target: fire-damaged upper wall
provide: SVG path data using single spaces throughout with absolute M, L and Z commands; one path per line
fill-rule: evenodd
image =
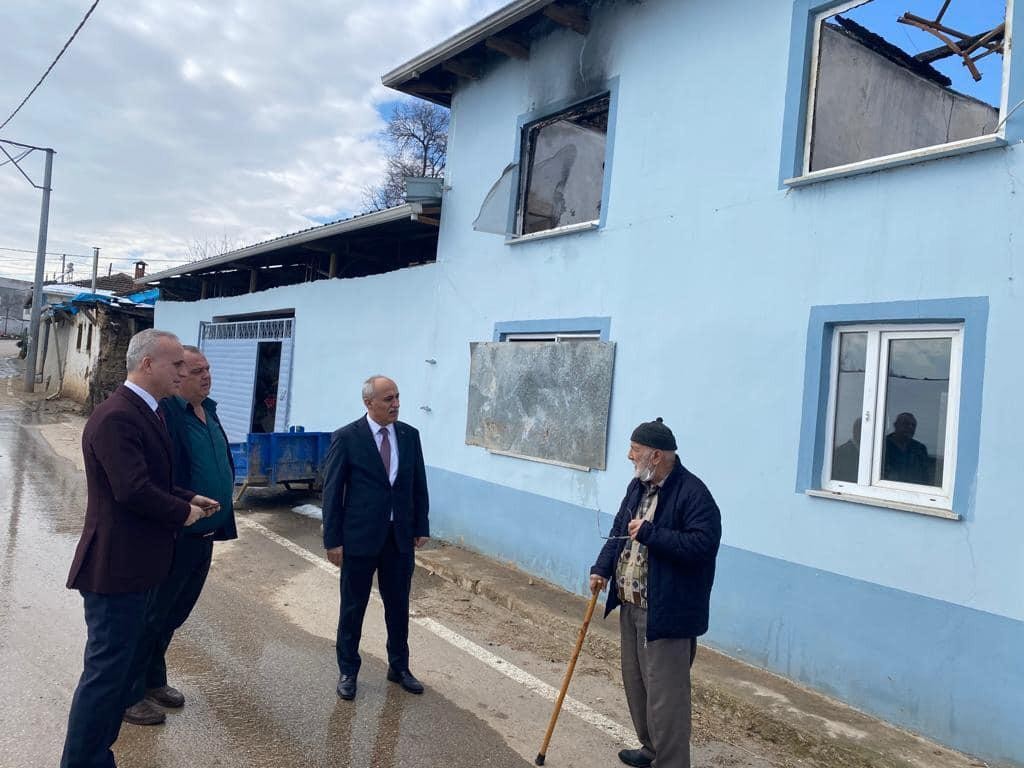
M 476 81 L 504 60 L 529 60 L 532 42 L 562 28 L 570 29 L 583 36 L 591 31 L 591 11 L 599 4 L 598 0 L 570 0 L 563 2 L 548 0 L 517 0 L 385 75 L 382 80 L 386 86 L 450 107 L 453 95 L 460 81 Z

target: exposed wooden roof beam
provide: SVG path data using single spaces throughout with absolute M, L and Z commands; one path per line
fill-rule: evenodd
M 450 96 L 454 90 L 451 87 L 442 85 L 426 80 L 418 80 L 407 83 L 405 87 L 409 90 L 419 94 L 430 95 L 445 95 Z
M 581 35 L 586 35 L 590 28 L 590 21 L 586 10 L 578 6 L 565 3 L 553 3 L 542 10 L 543 15 L 560 25 L 571 29 Z
M 495 36 L 486 39 L 484 44 L 488 48 L 501 53 L 511 58 L 522 60 L 528 60 L 529 56 L 529 48 L 520 41 L 509 36 Z
M 477 63 L 466 59 L 452 59 L 442 63 L 442 69 L 463 78 L 471 80 L 476 80 L 480 79 L 480 68 Z

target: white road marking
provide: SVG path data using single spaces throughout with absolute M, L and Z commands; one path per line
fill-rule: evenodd
M 554 702 L 559 694 L 557 689 L 429 617 L 413 616 L 411 621 L 498 672 L 518 683 L 542 698 Z M 605 716 L 567 695 L 563 702 L 563 709 L 608 735 L 621 744 L 634 746 L 637 742 L 632 730 Z M 315 554 L 253 520 L 239 516 L 236 521 L 239 526 L 251 529 L 283 547 L 299 557 L 333 576 L 337 576 L 339 570 L 322 556 Z M 379 603 L 379 596 L 375 588 L 371 597 Z

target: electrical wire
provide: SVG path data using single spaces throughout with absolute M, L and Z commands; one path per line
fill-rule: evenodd
M 100 0 L 94 0 L 92 5 L 74 31 L 71 36 L 51 63 L 38 81 L 21 102 L 7 118 L 0 125 L 0 131 L 9 123 L 42 84 L 51 71 L 63 55 L 84 25 L 97 6 Z

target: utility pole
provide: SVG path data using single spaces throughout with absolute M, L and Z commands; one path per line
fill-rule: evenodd
M 34 389 L 38 351 L 40 317 L 42 308 L 45 263 L 53 157 L 56 152 L 51 148 L 46 148 L 0 139 L 0 150 L 28 182 L 33 188 L 41 190 L 42 195 L 32 303 L 24 386 L 25 391 L 32 393 Z M 42 186 L 36 184 L 25 172 L 19 162 L 35 151 L 45 152 L 44 177 Z M 11 146 L 26 150 L 17 157 L 13 156 L 4 145 Z
M 100 249 L 97 247 L 93 247 L 93 261 L 92 270 L 91 293 L 95 294 L 97 287 L 97 278 L 99 255 Z
M 64 283 L 66 267 L 66 254 L 61 254 L 61 276 L 60 281 L 62 284 Z
M 30 393 L 34 391 L 38 350 L 40 318 L 42 309 L 44 272 L 51 187 L 52 164 L 54 152 L 53 148 L 46 148 L 40 218 L 35 274 L 35 281 L 33 289 L 33 300 L 30 317 L 29 346 L 27 355 L 24 387 L 25 391 Z

